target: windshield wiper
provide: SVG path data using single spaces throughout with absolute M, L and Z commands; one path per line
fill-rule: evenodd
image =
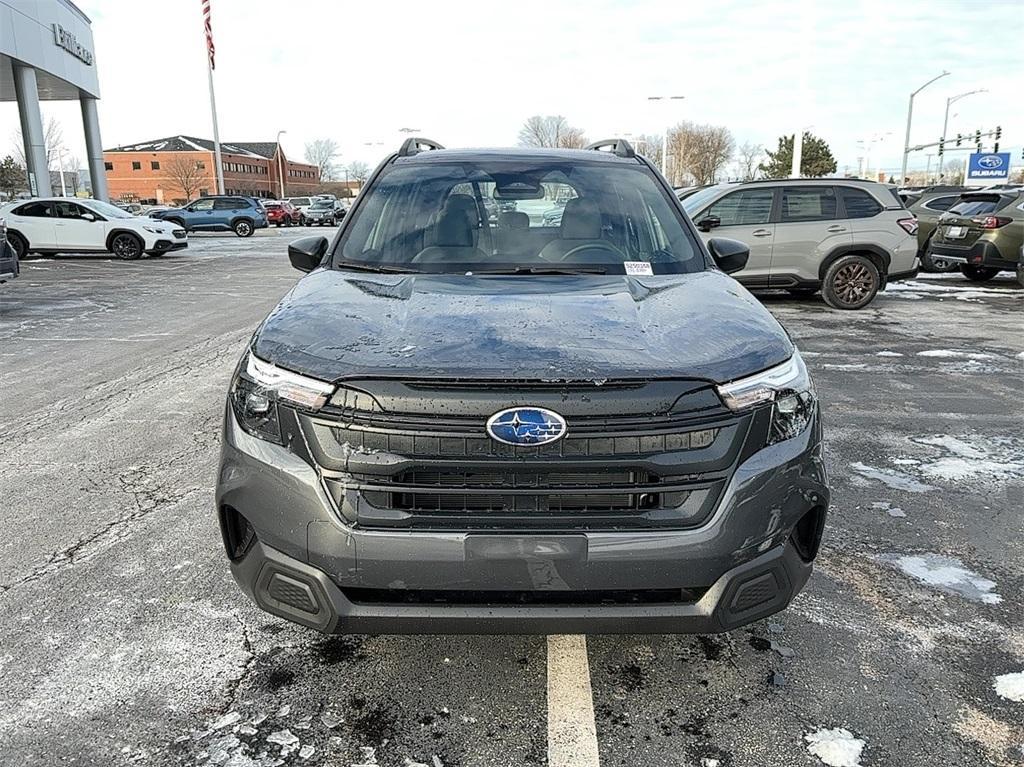
M 335 263 L 335 268 L 359 271 L 381 273 L 420 273 L 418 270 L 403 266 L 395 265 L 381 264 L 363 263 L 348 261 L 340 261 Z
M 469 270 L 472 275 L 515 275 L 519 274 L 546 275 L 594 274 L 603 275 L 607 273 L 607 269 L 603 267 L 579 265 L 580 266 L 518 266 L 514 267 L 476 270 Z

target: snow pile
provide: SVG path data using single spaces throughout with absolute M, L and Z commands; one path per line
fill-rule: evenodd
M 826 765 L 830 767 L 860 767 L 860 758 L 866 742 L 857 738 L 848 730 L 844 728 L 827 729 L 823 728 L 803 736 L 808 743 L 808 751 Z
M 979 360 L 988 359 L 995 359 L 995 355 L 984 353 L 967 352 L 944 349 L 939 349 L 935 350 L 929 350 L 918 352 L 916 356 L 923 357 Z
M 1024 702 L 1024 671 L 1020 672 L 1010 673 L 996 677 L 993 684 L 994 689 L 999 696 L 1015 702 Z
M 908 575 L 925 584 L 946 592 L 962 596 L 973 601 L 979 601 L 986 604 L 997 604 L 1003 601 L 1001 595 L 993 591 L 997 584 L 993 581 L 982 576 L 968 569 L 957 559 L 936 554 L 908 555 L 889 554 L 878 557 L 881 561 L 894 565 Z

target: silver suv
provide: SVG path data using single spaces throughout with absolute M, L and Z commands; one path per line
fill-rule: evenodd
M 826 303 L 837 309 L 858 309 L 867 305 L 888 282 L 917 275 L 917 222 L 892 188 L 878 183 L 854 179 L 792 179 L 720 184 L 702 189 L 681 201 L 705 241 L 713 237 L 728 237 L 742 241 L 751 248 L 747 266 L 733 276 L 749 288 L 782 288 L 798 295 L 810 295 L 820 290 Z

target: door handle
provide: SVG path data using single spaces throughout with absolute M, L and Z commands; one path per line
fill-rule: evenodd
M 847 231 L 845 227 L 837 225 L 832 226 L 828 227 L 827 231 L 835 233 Z
M 758 237 L 762 237 L 771 236 L 772 232 L 766 229 L 753 230 L 752 235 Z

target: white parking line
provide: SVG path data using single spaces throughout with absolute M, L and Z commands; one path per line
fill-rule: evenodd
M 583 635 L 554 635 L 547 638 L 548 767 L 600 767 L 586 641 Z

